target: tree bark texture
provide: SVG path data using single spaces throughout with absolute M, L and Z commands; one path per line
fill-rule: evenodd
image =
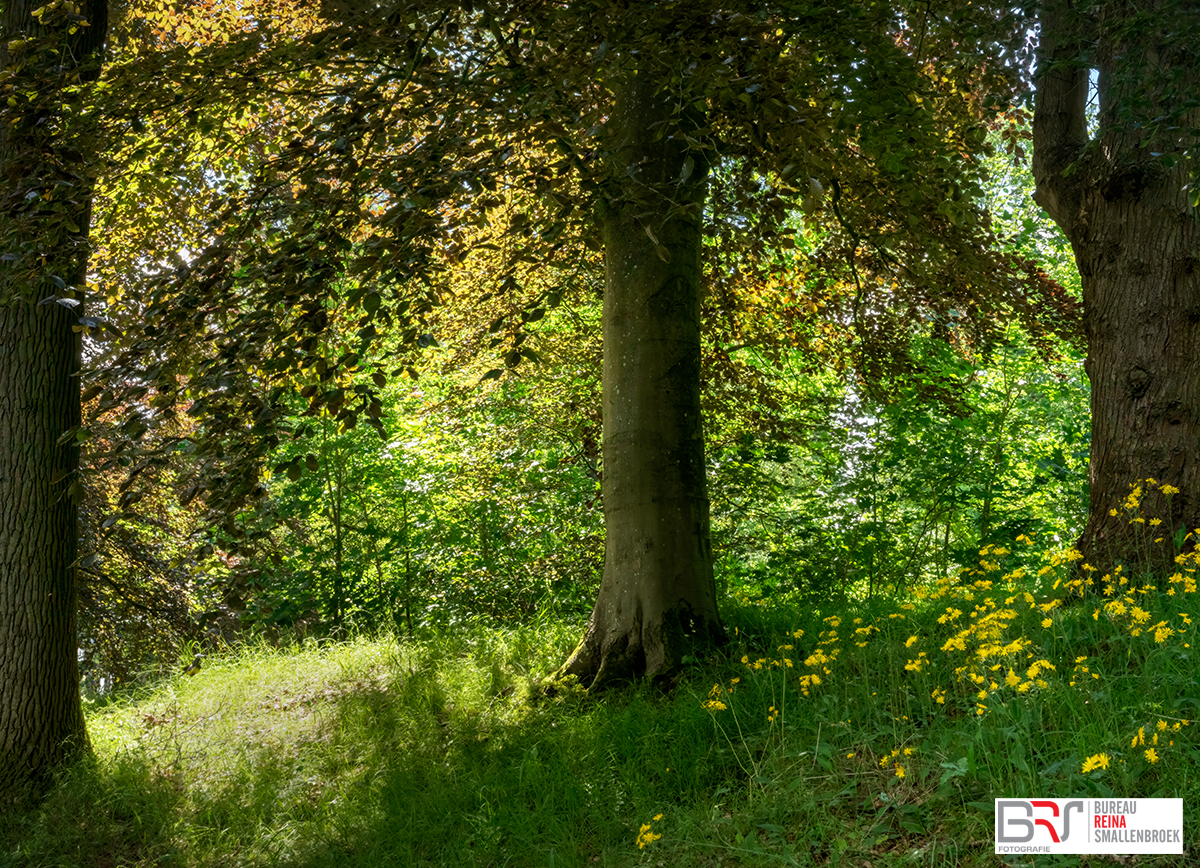
M 601 586 L 585 637 L 559 674 L 574 675 L 586 684 L 639 675 L 666 675 L 692 650 L 725 641 L 716 605 L 700 401 L 701 220 L 705 198 L 707 166 L 703 152 L 688 146 L 680 132 L 689 119 L 672 116 L 672 107 L 651 76 L 641 72 L 619 91 L 611 118 L 613 196 L 601 210 L 606 273 L 603 319 L 603 498 L 606 529 L 605 565 Z
M 104 38 L 107 10 L 102 0 L 77 8 L 63 6 L 39 19 L 32 17 L 38 2 L 10 0 L 1 13 L 0 66 L 5 74 L 3 97 L 19 94 L 0 120 L 0 372 L 0 795 L 4 801 L 43 789 L 55 768 L 88 748 L 80 700 L 75 624 L 79 449 L 72 429 L 80 424 L 80 318 L 86 267 L 91 191 L 69 118 L 78 107 L 75 87 L 96 73 L 96 60 Z
M 1173 569 L 1172 529 L 1200 527 L 1200 220 L 1188 200 L 1187 159 L 1171 165 L 1170 158 L 1192 143 L 1184 137 L 1197 123 L 1197 112 L 1178 113 L 1179 104 L 1200 91 L 1196 44 L 1189 46 L 1166 34 L 1195 32 L 1195 26 L 1174 28 L 1168 19 L 1186 4 L 1107 4 L 1087 19 L 1059 0 L 1043 3 L 1037 96 L 1033 128 L 1036 198 L 1071 241 L 1081 277 L 1088 351 L 1085 367 L 1091 384 L 1090 518 L 1077 545 L 1088 562 L 1104 571 L 1120 561 L 1137 569 Z M 1088 135 L 1086 113 L 1090 69 L 1098 70 L 1099 122 L 1094 136 Z M 1158 529 L 1134 520 L 1162 518 Z M 1174 112 L 1176 117 L 1166 125 L 1153 120 Z M 1161 490 L 1165 484 L 1180 489 L 1168 498 Z M 1140 482 L 1141 498 L 1128 499 Z

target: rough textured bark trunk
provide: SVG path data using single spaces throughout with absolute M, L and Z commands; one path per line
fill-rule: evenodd
M 75 331 L 84 291 L 90 194 L 77 144 L 65 140 L 65 118 L 75 98 L 70 89 L 95 71 L 88 64 L 103 43 L 107 10 L 102 0 L 83 5 L 88 27 L 67 19 L 68 10 L 50 11 L 39 20 L 31 15 L 40 2 L 10 0 L 0 14 L 0 66 L 10 72 L 11 92 L 21 94 L 0 123 L 0 284 L 0 792 L 5 801 L 41 789 L 54 769 L 88 747 L 79 693 L 75 620 L 79 450 L 74 436 L 63 446 L 59 438 L 80 422 L 80 335 Z M 18 55 L 13 53 L 22 34 L 32 40 Z
M 1033 127 L 1036 200 L 1057 221 L 1072 244 L 1082 281 L 1088 351 L 1086 370 L 1091 382 L 1090 516 L 1078 545 L 1086 560 L 1104 571 L 1118 561 L 1138 569 L 1172 567 L 1171 529 L 1200 527 L 1200 219 L 1187 200 L 1187 160 L 1170 165 L 1161 157 L 1186 148 L 1188 127 L 1196 127 L 1197 113 L 1178 115 L 1167 125 L 1153 120 L 1173 114 L 1181 102 L 1200 90 L 1195 50 L 1172 36 L 1166 17 L 1179 11 L 1168 5 L 1105 4 L 1100 18 L 1082 19 L 1060 0 L 1043 3 L 1037 98 Z M 1098 69 L 1099 111 L 1096 136 L 1089 139 L 1085 113 L 1090 68 Z M 1136 484 L 1143 484 L 1136 510 L 1125 502 Z M 1133 521 L 1160 517 L 1164 524 L 1156 528 Z M 1147 15 L 1163 15 L 1161 28 L 1148 23 Z M 1161 491 L 1164 484 L 1180 489 L 1169 498 Z
M 642 73 L 620 91 L 610 121 L 614 147 L 612 174 L 621 193 L 601 214 L 605 252 L 603 399 L 603 499 L 606 527 L 605 565 L 602 583 L 584 639 L 560 672 L 588 684 L 637 675 L 665 675 L 693 649 L 725 641 L 716 606 L 700 403 L 701 221 L 705 198 L 707 166 L 703 154 L 672 135 L 679 127 L 664 96 L 655 93 L 655 79 Z

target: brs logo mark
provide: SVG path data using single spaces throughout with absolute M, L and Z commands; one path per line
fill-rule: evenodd
M 1044 800 L 997 800 L 996 805 L 996 839 L 998 843 L 1032 843 L 1038 826 L 1047 830 L 1054 844 L 1068 840 L 1070 832 L 1071 811 L 1085 812 L 1084 800 L 1074 800 L 1062 805 L 1061 817 L 1058 801 Z M 1024 832 L 1017 834 L 1007 834 L 1010 827 L 1024 828 Z M 1061 818 L 1062 831 L 1061 836 L 1056 828 Z M 1043 815 L 1039 818 L 1033 819 L 1036 810 Z M 1020 811 L 1021 816 L 1012 816 Z

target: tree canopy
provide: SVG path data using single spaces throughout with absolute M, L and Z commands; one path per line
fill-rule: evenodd
M 330 413 L 342 424 L 379 423 L 377 388 L 407 368 L 409 355 L 437 338 L 427 328 L 437 306 L 504 299 L 490 348 L 503 363 L 493 377 L 528 362 L 527 327 L 569 294 L 580 248 L 599 245 L 596 210 L 630 195 L 630 177 L 612 177 L 608 121 L 614 87 L 637 68 L 656 67 L 670 112 L 659 132 L 685 137 L 692 164 L 713 163 L 704 246 L 709 297 L 729 304 L 743 286 L 787 273 L 812 276 L 819 318 L 854 336 L 840 345 L 846 369 L 873 386 L 913 373 L 917 362 L 904 346 L 916 329 L 940 329 L 950 340 L 979 341 L 1006 315 L 1015 314 L 1035 333 L 1072 334 L 1078 310 L 1032 263 L 1003 250 L 978 202 L 987 124 L 1004 117 L 1028 53 L 1020 18 L 980 18 L 968 5 L 933 17 L 920 6 L 726 5 L 660 4 L 650 10 L 609 3 L 493 5 L 416 4 L 380 12 L 333 3 L 316 17 L 282 6 L 246 11 L 240 22 L 182 9 L 162 21 L 129 13 L 102 92 L 119 95 L 96 118 L 121 169 L 97 203 L 97 268 L 107 319 L 124 332 L 92 369 L 101 408 L 127 407 L 122 455 L 159 421 L 181 412 L 202 422 L 191 435 L 199 468 L 189 492 L 226 514 L 262 493 L 260 469 L 280 440 L 296 435 L 316 413 Z M 486 262 L 488 278 L 473 299 L 449 297 L 447 271 Z M 801 253 L 796 246 L 797 207 L 822 243 Z M 175 434 L 135 461 L 134 474 L 182 442 Z M 399 334 L 401 342 L 376 352 L 384 334 Z M 677 126 L 690 112 L 698 118 L 686 135 Z M 1010 41 L 999 64 L 991 55 L 1000 40 Z M 354 325 L 329 341 L 334 321 Z

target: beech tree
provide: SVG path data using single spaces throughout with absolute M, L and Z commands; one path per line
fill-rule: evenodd
M 1078 544 L 1088 563 L 1106 569 L 1118 561 L 1137 567 L 1159 566 L 1173 570 L 1171 545 L 1138 545 L 1134 519 L 1158 517 L 1170 528 L 1165 538 L 1200 527 L 1200 218 L 1200 185 L 1195 167 L 1200 129 L 1200 70 L 1195 62 L 1200 45 L 1200 21 L 1192 4 L 1171 2 L 1082 4 L 1049 0 L 1039 5 L 1040 41 L 1033 126 L 1035 199 L 1059 225 L 1073 246 L 1082 282 L 1092 423 L 1089 519 Z M 1089 98 L 1095 93 L 1095 129 L 1089 130 Z
M 584 640 L 562 670 L 590 682 L 612 672 L 661 672 L 679 663 L 677 657 L 692 644 L 715 644 L 725 640 L 716 606 L 700 402 L 700 303 L 702 282 L 701 247 L 707 171 L 705 151 L 689 147 L 684 135 L 659 135 L 658 123 L 675 109 L 656 69 L 642 67 L 631 73 L 615 95 L 611 118 L 614 174 L 630 166 L 651 197 L 631 196 L 599 206 L 605 256 L 603 408 L 604 429 L 603 484 L 606 539 L 604 580 Z M 700 118 L 681 119 L 681 133 L 701 127 Z
M 75 633 L 77 516 L 80 502 L 77 431 L 80 417 L 80 327 L 87 260 L 92 164 L 77 140 L 81 85 L 97 73 L 107 22 L 106 0 L 41 4 L 19 0 L 5 4 L 0 17 L 0 94 L 7 103 L 0 126 L 0 686 L 0 792 L 7 796 L 45 785 L 50 769 L 87 748 L 81 707 Z

